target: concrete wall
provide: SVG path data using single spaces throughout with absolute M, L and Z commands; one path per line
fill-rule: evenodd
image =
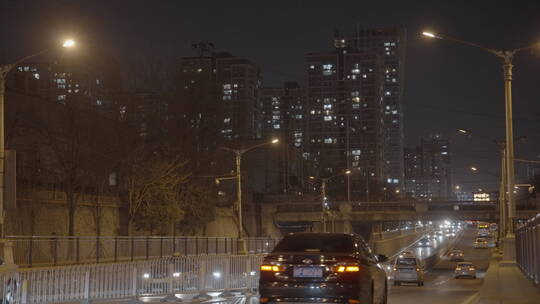
M 68 235 L 68 206 L 63 192 L 43 191 L 38 191 L 17 199 L 17 207 L 13 210 L 6 210 L 6 235 L 50 235 L 55 234 L 59 236 Z M 125 231 L 126 219 L 120 201 L 114 197 L 100 197 L 98 206 L 95 196 L 80 197 L 75 216 L 75 235 L 80 236 L 93 236 L 97 234 L 96 219 L 100 214 L 101 236 L 112 236 L 121 235 Z M 196 235 L 232 237 L 237 237 L 236 221 L 231 208 L 216 208 L 216 215 L 215 220 L 209 223 Z M 136 231 L 135 235 L 148 235 L 149 233 L 142 231 Z

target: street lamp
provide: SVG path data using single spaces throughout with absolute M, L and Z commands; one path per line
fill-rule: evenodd
M 425 30 L 422 35 L 426 37 L 446 40 L 480 49 L 498 57 L 502 59 L 502 63 L 504 79 L 505 103 L 506 121 L 506 169 L 508 196 L 508 203 L 509 207 L 508 218 L 508 230 L 506 238 L 511 242 L 515 242 L 514 230 L 515 210 L 515 199 L 512 194 L 515 181 L 514 160 L 513 122 L 512 115 L 512 70 L 513 66 L 512 61 L 515 54 L 523 51 L 535 49 L 540 47 L 540 43 L 536 43 L 525 47 L 509 50 L 498 50 L 485 47 L 478 44 L 465 41 L 444 35 L 436 34 Z M 513 256 L 507 256 L 515 260 L 515 251 Z M 507 254 L 512 253 L 508 250 Z
M 244 254 L 247 253 L 247 249 L 243 236 L 243 229 L 242 206 L 242 195 L 241 172 L 241 160 L 243 155 L 247 152 L 260 147 L 267 145 L 273 145 L 279 143 L 279 139 L 274 137 L 270 142 L 266 142 L 242 149 L 235 149 L 227 147 L 221 147 L 219 148 L 231 152 L 235 154 L 236 169 L 235 178 L 237 182 L 237 200 L 238 224 L 237 222 L 238 230 L 238 240 L 240 244 L 240 253 Z
M 321 178 L 319 178 L 321 182 L 321 205 L 322 209 L 321 214 L 321 220 L 323 224 L 323 232 L 327 232 L 326 225 L 326 217 L 325 217 L 327 205 L 326 200 L 327 200 L 326 193 L 326 185 L 328 181 L 336 177 L 344 175 L 349 175 L 351 174 L 351 170 L 347 169 L 347 170 L 341 173 L 336 174 L 329 177 Z M 309 179 L 313 180 L 317 179 L 313 176 L 309 176 Z
M 4 183 L 5 165 L 5 139 L 4 122 L 5 86 L 8 73 L 21 63 L 29 59 L 33 58 L 49 51 L 49 49 L 46 49 L 22 58 L 13 63 L 0 65 L 0 238 L 4 248 L 6 248 L 5 243 L 5 228 L 4 199 L 4 191 L 5 187 Z M 65 40 L 62 45 L 63 47 L 70 48 L 74 46 L 75 44 L 74 40 Z M 4 251 L 4 257 L 9 256 Z M 13 262 L 11 261 L 3 261 L 7 263 Z
M 478 168 L 474 166 L 473 165 L 470 169 L 472 170 L 470 171 L 477 172 L 478 170 Z

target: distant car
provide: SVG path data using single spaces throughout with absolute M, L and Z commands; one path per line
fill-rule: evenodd
M 424 268 L 421 260 L 412 255 L 400 255 L 396 260 L 394 266 L 394 285 L 397 286 L 401 285 L 401 283 L 415 283 L 419 286 L 424 286 Z
M 478 238 L 475 240 L 474 247 L 474 248 L 478 249 L 482 249 L 489 248 L 488 240 L 485 238 Z
M 423 238 L 417 242 L 416 247 L 432 247 L 433 245 L 432 246 L 432 241 L 427 238 Z
M 387 303 L 387 276 L 381 264 L 388 260 L 384 255 L 374 255 L 365 240 L 360 235 L 337 233 L 296 233 L 287 235 L 279 242 L 270 254 L 265 257 L 260 268 L 259 292 L 261 303 L 295 302 L 300 303 L 316 302 L 333 303 Z
M 461 250 L 453 250 L 449 253 L 450 261 L 463 261 L 464 259 L 464 252 Z
M 476 267 L 470 262 L 462 262 L 458 263 L 455 269 L 454 276 L 457 280 L 457 278 L 466 277 L 470 277 L 474 279 L 476 279 Z

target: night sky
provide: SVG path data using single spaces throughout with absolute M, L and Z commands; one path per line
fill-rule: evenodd
M 477 136 L 468 139 L 456 134 L 456 128 L 467 128 L 484 137 L 504 140 L 504 114 L 502 69 L 498 59 L 479 50 L 439 40 L 427 40 L 420 37 L 419 32 L 428 29 L 494 48 L 513 48 L 525 46 L 540 40 L 540 3 L 536 1 L 303 1 L 296 0 L 278 1 L 163 1 L 117 0 L 71 1 L 50 0 L 46 1 L 0 0 L 0 62 L 8 62 L 41 49 L 67 36 L 105 48 L 126 67 L 146 58 L 163 62 L 172 69 L 180 56 L 192 56 L 191 43 L 203 40 L 214 42 L 216 49 L 250 58 L 262 67 L 264 86 L 276 86 L 289 79 L 304 82 L 304 61 L 306 53 L 331 50 L 334 28 L 351 31 L 358 25 L 367 28 L 397 25 L 407 27 L 408 35 L 404 106 L 406 146 L 418 145 L 421 137 L 431 133 L 445 134 L 453 137 L 454 181 L 469 190 L 481 187 L 496 189 L 499 159 L 497 146 Z M 540 49 L 535 52 L 521 53 L 514 61 L 514 94 L 515 136 L 527 136 L 527 142 L 516 145 L 516 157 L 540 160 Z M 527 171 L 525 165 L 517 165 L 518 181 L 525 181 Z M 472 165 L 479 167 L 479 173 L 472 175 L 468 169 Z

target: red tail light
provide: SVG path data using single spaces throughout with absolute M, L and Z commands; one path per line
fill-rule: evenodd
M 338 265 L 334 267 L 334 271 L 339 273 L 354 272 L 359 272 L 360 270 L 360 266 L 358 265 L 351 264 L 347 265 Z
M 260 266 L 260 270 L 266 272 L 281 272 L 285 270 L 285 267 L 280 265 L 266 264 L 264 264 Z

